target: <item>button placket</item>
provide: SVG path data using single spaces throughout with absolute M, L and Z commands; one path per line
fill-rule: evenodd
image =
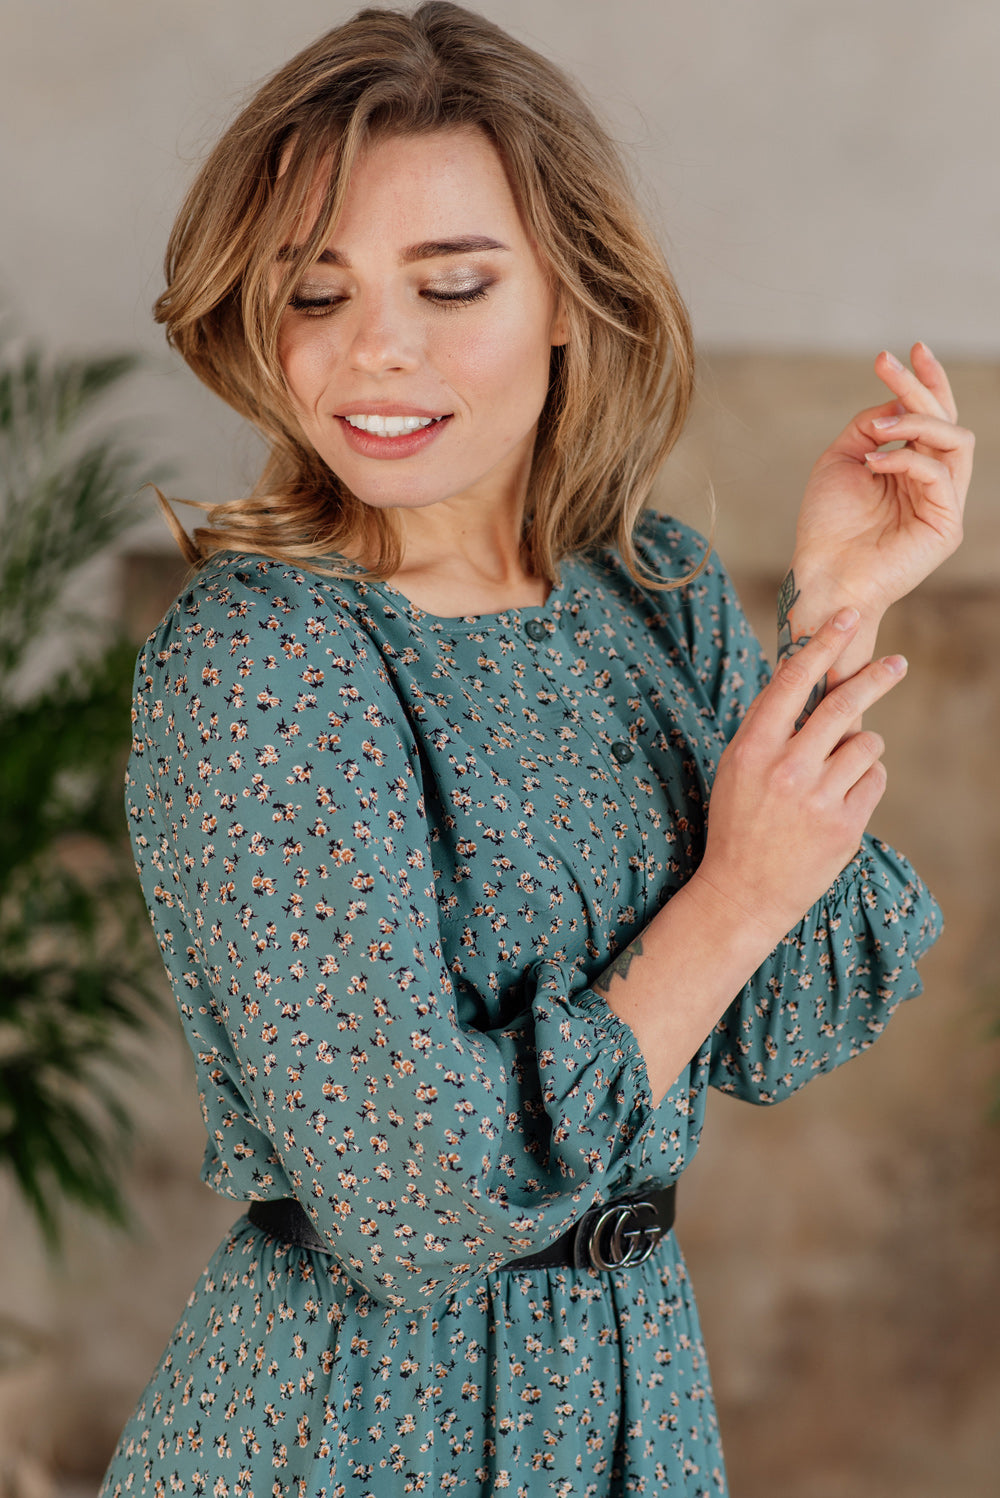
M 542 678 L 543 685 L 539 688 L 537 696 L 540 711 L 547 714 L 560 713 L 564 705 L 564 695 L 556 678 L 547 652 L 532 650 L 530 654 L 534 666 Z M 549 621 L 535 618 L 530 618 L 524 624 L 524 634 L 535 644 L 550 641 Z
M 561 700 L 567 707 L 561 716 L 572 720 L 576 733 L 589 740 L 605 764 L 609 755 L 621 771 L 635 757 L 639 746 L 626 736 L 611 741 L 608 729 L 626 735 L 636 731 L 637 724 L 622 722 L 605 696 L 600 691 L 573 691 L 566 677 L 565 663 L 560 667 L 556 662 L 560 628 L 565 628 L 565 616 L 553 619 L 532 618 L 523 622 L 523 636 L 535 645 L 544 641 L 551 649 L 531 649 L 528 653 L 534 665 L 547 684 L 548 691 L 539 693 L 539 727 L 544 719 L 550 724 Z M 646 836 L 634 796 L 627 795 L 628 806 L 621 806 L 621 816 L 631 821 L 641 845 Z M 634 904 L 644 913 L 648 907 L 649 885 L 647 861 L 641 858 L 638 866 L 642 870 Z M 572 676 L 584 675 L 583 662 L 570 665 Z M 577 761 L 578 768 L 566 770 L 572 776 L 579 776 L 585 757 Z M 624 777 L 619 786 L 626 789 L 628 777 Z M 587 711 L 588 703 L 602 711 Z M 606 722 L 608 726 L 602 733 L 600 725 Z

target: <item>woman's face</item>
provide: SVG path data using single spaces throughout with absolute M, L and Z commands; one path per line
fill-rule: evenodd
M 278 331 L 280 360 L 303 432 L 318 454 L 358 498 L 372 506 L 417 508 L 452 499 L 506 503 L 523 499 L 538 420 L 548 390 L 551 347 L 567 338 L 557 299 L 520 219 L 499 155 L 476 129 L 455 129 L 389 139 L 373 144 L 358 158 L 332 240 L 299 280 Z

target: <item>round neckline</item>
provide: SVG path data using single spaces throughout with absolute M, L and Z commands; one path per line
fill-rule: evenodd
M 560 570 L 561 583 L 552 586 L 544 604 L 515 606 L 495 612 L 474 615 L 448 616 L 437 615 L 415 604 L 390 582 L 365 576 L 362 571 L 357 574 L 356 581 L 389 601 L 398 612 L 405 615 L 415 624 L 437 632 L 454 631 L 468 632 L 514 626 L 533 618 L 540 619 L 550 615 L 558 616 L 562 609 L 567 587 L 566 574 L 570 559 L 566 558 Z

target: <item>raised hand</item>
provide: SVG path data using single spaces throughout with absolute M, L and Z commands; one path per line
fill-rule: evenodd
M 770 949 L 822 895 L 857 850 L 867 824 L 886 787 L 882 737 L 872 732 L 849 732 L 849 725 L 901 680 L 907 664 L 899 655 L 871 662 L 830 691 L 798 732 L 795 726 L 818 681 L 832 673 L 840 657 L 850 649 L 860 621 L 855 610 L 841 610 L 803 648 L 780 664 L 768 686 L 758 695 L 720 761 L 711 796 L 706 853 L 688 888 L 694 896 L 718 910 L 720 900 L 730 910 L 733 927 L 759 927 Z
M 887 351 L 876 358 L 875 371 L 893 394 L 893 401 L 860 412 L 817 461 L 810 476 L 799 517 L 793 571 L 798 579 L 809 577 L 820 607 L 820 593 L 857 606 L 866 617 L 878 616 L 920 582 L 956 549 L 962 537 L 962 518 L 972 467 L 974 434 L 957 425 L 957 410 L 946 372 L 926 345 L 916 342 L 911 351 L 912 371 Z M 879 444 L 903 439 L 906 447 L 878 453 Z

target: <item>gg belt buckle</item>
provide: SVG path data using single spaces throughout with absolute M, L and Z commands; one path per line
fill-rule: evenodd
M 594 1268 L 604 1270 L 641 1264 L 650 1257 L 663 1230 L 659 1223 L 652 1203 L 641 1200 L 630 1203 L 620 1203 L 607 1207 L 596 1220 L 589 1234 L 588 1247 L 589 1258 Z

